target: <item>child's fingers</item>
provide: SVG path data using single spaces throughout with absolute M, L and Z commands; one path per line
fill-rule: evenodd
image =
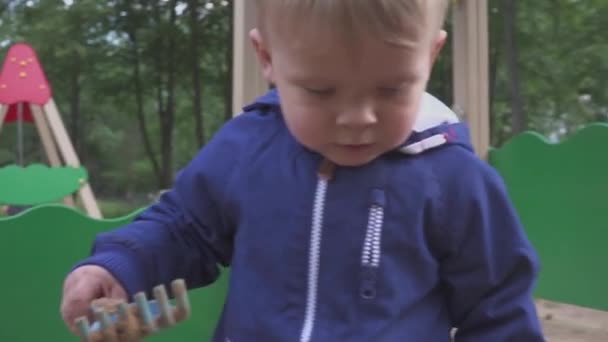
M 88 306 L 86 302 L 82 300 L 69 298 L 62 303 L 61 314 L 64 322 L 71 332 L 78 335 L 80 334 L 80 328 L 77 323 L 82 317 L 89 318 L 93 318 L 87 316 L 88 312 Z
M 109 291 L 109 298 L 117 299 L 127 301 L 128 297 L 127 293 L 126 292 L 122 286 L 118 283 L 113 283 Z
M 70 273 L 64 281 L 63 291 L 60 310 L 63 319 L 67 327 L 75 334 L 79 334 L 79 330 L 75 323 L 76 319 L 83 316 L 87 316 L 90 312 L 90 303 L 97 298 L 105 297 L 127 299 L 127 295 L 117 280 L 106 270 L 100 267 L 91 265 L 88 265 L 79 267 Z M 89 321 L 94 319 L 93 315 L 88 315 Z
M 75 323 L 78 318 L 89 315 L 89 303 L 95 296 L 95 288 L 86 282 L 76 280 L 68 283 L 64 294 L 62 300 L 60 311 L 63 319 L 68 328 L 74 333 L 79 334 L 78 328 Z M 93 318 L 92 316 L 88 316 L 89 320 Z

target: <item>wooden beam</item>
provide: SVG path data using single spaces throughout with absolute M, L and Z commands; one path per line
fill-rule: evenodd
M 55 103 L 53 99 L 50 99 L 44 106 L 44 111 L 48 120 L 50 127 L 66 165 L 77 167 L 81 166 L 79 159 L 71 142 L 60 116 Z M 103 218 L 98 207 L 92 190 L 88 182 L 83 184 L 79 190 L 78 194 L 89 216 L 96 218 Z
M 232 107 L 232 112 L 237 116 L 241 111 L 243 106 L 249 103 L 259 96 L 265 93 L 268 89 L 268 84 L 264 79 L 256 56 L 250 42 L 249 35 L 250 30 L 255 27 L 256 13 L 255 2 L 250 0 L 234 0 L 233 33 L 233 79 L 232 94 L 233 98 Z
M 453 109 L 468 123 L 471 130 L 471 138 L 477 154 L 483 159 L 487 157 L 490 141 L 489 108 L 489 64 L 487 0 L 457 1 L 453 6 L 453 80 L 454 98 Z
M 5 116 L 8 111 L 9 106 L 8 105 L 4 105 L 0 104 L 0 131 L 1 131 L 4 121 Z
M 80 161 L 71 142 L 55 103 L 53 99 L 50 99 L 43 107 L 47 119 L 56 142 L 66 164 L 72 166 L 77 167 L 81 167 Z
M 58 167 L 62 165 L 62 161 L 61 160 L 56 146 L 53 139 L 52 134 L 45 117 L 40 106 L 36 105 L 30 105 L 32 115 L 44 149 L 50 166 L 54 167 Z
M 41 107 L 37 105 L 30 104 L 31 112 L 44 149 L 50 166 L 53 167 L 60 167 L 62 164 L 60 157 L 49 126 Z M 63 199 L 65 204 L 71 207 L 76 207 L 72 196 L 67 196 Z

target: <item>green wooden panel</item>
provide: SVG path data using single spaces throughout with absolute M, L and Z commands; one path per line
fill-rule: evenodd
M 108 220 L 96 220 L 66 206 L 53 204 L 36 207 L 16 216 L 0 219 L 0 268 L 2 272 L 2 280 L 0 286 L 3 308 L 0 312 L 0 341 L 22 342 L 43 341 L 79 341 L 76 337 L 70 334 L 64 326 L 59 313 L 62 285 L 63 280 L 72 265 L 88 254 L 95 235 L 100 232 L 115 228 L 131 221 L 136 212 L 126 217 Z M 148 340 L 153 342 L 186 341 L 209 341 L 223 305 L 227 283 L 227 274 L 209 288 L 190 291 L 193 313 L 192 318 L 176 327 Z
M 539 253 L 542 263 L 542 268 L 536 292 L 537 297 L 600 309 L 608 311 L 608 272 L 605 265 L 608 260 L 608 151 L 608 124 L 591 124 L 561 143 L 552 144 L 537 134 L 528 131 L 516 137 L 501 148 L 490 150 L 489 160 L 505 179 L 509 193 L 524 223 L 526 231 Z
M 81 186 L 82 182 L 86 181 L 88 177 L 87 171 L 82 167 L 50 167 L 40 164 L 33 164 L 26 167 L 11 165 L 0 168 L 0 203 L 27 206 L 53 202 L 61 199 L 68 195 L 77 191 Z

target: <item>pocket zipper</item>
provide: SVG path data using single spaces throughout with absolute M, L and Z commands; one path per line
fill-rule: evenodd
M 376 295 L 376 274 L 380 265 L 382 232 L 384 219 L 384 208 L 386 204 L 386 200 L 384 191 L 380 189 L 372 189 L 372 202 L 369 211 L 368 222 L 366 230 L 366 234 L 363 246 L 361 263 L 362 267 L 360 295 L 363 299 L 373 299 Z

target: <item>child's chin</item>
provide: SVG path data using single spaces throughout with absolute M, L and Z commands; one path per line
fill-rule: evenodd
M 356 167 L 365 165 L 369 163 L 378 157 L 378 155 L 369 153 L 367 154 L 362 154 L 356 155 L 344 153 L 333 153 L 324 156 L 335 164 L 339 166 L 350 167 Z

